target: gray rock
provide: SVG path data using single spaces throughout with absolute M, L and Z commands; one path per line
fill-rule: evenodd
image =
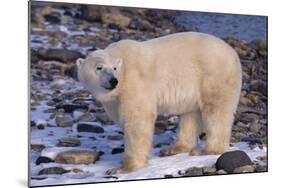
M 79 123 L 77 126 L 77 131 L 80 132 L 84 132 L 99 133 L 104 133 L 104 129 L 98 125 L 89 124 L 85 123 Z
M 55 174 L 59 175 L 70 172 L 70 170 L 66 170 L 60 167 L 52 167 L 43 169 L 41 171 L 40 170 L 38 174 L 40 175 L 44 175 Z
M 249 157 L 244 151 L 236 150 L 238 151 L 232 151 L 223 153 L 217 160 L 215 165 L 217 170 L 223 169 L 224 170 L 228 173 L 233 173 L 234 169 L 240 167 L 247 165 L 252 165 L 251 159 Z
M 73 164 L 91 164 L 96 162 L 99 158 L 99 153 L 94 151 L 82 150 L 71 150 L 64 152 L 60 153 L 56 156 L 55 161 L 56 163 Z

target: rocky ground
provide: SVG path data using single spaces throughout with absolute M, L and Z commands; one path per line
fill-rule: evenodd
M 175 143 L 178 116 L 166 115 L 159 116 L 155 126 L 154 147 L 149 166 L 142 170 L 130 174 L 111 176 L 106 176 L 104 172 L 109 169 L 120 165 L 124 148 L 122 130 L 107 117 L 100 103 L 93 98 L 76 79 L 75 60 L 80 57 L 85 57 L 90 51 L 106 47 L 110 43 L 123 39 L 133 39 L 141 41 L 177 32 L 187 31 L 187 29 L 175 23 L 176 11 L 167 11 L 105 7 L 84 6 L 69 4 L 58 4 L 34 3 L 31 8 L 30 43 L 31 52 L 30 75 L 30 106 L 31 114 L 30 131 L 31 147 L 30 162 L 31 182 L 32 186 L 41 185 L 113 181 L 136 179 L 163 178 L 251 172 L 262 172 L 267 171 L 267 103 L 268 99 L 267 84 L 267 41 L 257 40 L 246 42 L 233 37 L 224 38 L 239 54 L 243 70 L 243 84 L 241 96 L 232 132 L 230 153 L 226 153 L 221 156 L 208 156 L 192 157 L 187 154 L 183 154 L 167 157 L 159 157 L 160 150 Z M 204 134 L 202 134 L 200 144 L 204 145 Z

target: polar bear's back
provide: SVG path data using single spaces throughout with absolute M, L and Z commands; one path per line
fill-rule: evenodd
M 241 69 L 239 59 L 235 51 L 226 43 L 222 40 L 216 37 L 207 34 L 191 32 L 185 32 L 166 36 L 143 42 L 142 43 L 154 57 L 153 63 L 156 68 L 153 73 L 154 77 L 154 81 L 158 98 L 160 112 L 176 113 L 180 113 L 193 110 L 198 107 L 198 102 L 202 96 L 202 93 L 209 90 L 217 89 L 218 92 L 225 89 L 223 82 L 233 84 L 238 93 L 240 89 L 241 75 Z

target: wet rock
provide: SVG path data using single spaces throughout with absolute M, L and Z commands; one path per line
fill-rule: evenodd
M 122 27 L 127 27 L 129 24 L 131 19 L 128 17 L 118 13 L 105 13 L 107 14 L 103 14 L 101 18 L 102 22 L 106 24 L 112 24 Z
M 58 142 L 57 146 L 62 147 L 75 147 L 80 146 L 81 143 L 79 139 L 73 138 L 62 138 L 59 140 L 59 144 Z
M 201 168 L 195 167 L 191 167 L 193 168 L 190 168 L 186 170 L 184 175 L 187 176 L 202 176 L 203 174 L 203 169 Z
M 40 175 L 44 175 L 55 174 L 59 175 L 70 172 L 70 170 L 65 170 L 64 168 L 58 167 L 52 167 L 43 169 L 41 171 L 40 170 L 38 174 Z
M 74 104 L 62 103 L 64 104 L 60 104 L 56 105 L 56 109 L 64 109 L 65 112 L 70 113 L 71 113 L 76 110 L 81 109 L 88 110 L 88 105 L 80 104 Z
M 112 120 L 110 120 L 106 113 L 100 113 L 102 114 L 97 114 L 96 116 L 96 120 L 100 122 L 105 125 L 115 124 L 114 123 Z
M 77 51 L 64 49 L 40 49 L 38 52 L 38 57 L 45 60 L 54 60 L 66 63 L 73 63 L 79 58 L 84 58 L 84 55 Z
M 100 133 L 104 133 L 104 129 L 98 125 L 96 124 L 95 124 L 79 123 L 77 126 L 77 131 L 80 132 L 85 132 Z
M 124 148 L 122 147 L 118 147 L 120 148 L 113 148 L 111 154 L 115 154 L 122 153 L 124 152 Z
M 239 167 L 234 169 L 233 173 L 248 173 L 256 171 L 255 170 L 254 166 L 250 165 L 244 165 L 246 166 Z
M 38 165 L 42 163 L 46 163 L 55 162 L 53 160 L 49 158 L 44 156 L 39 156 L 41 157 L 38 157 L 35 163 L 37 164 L 35 165 Z
M 55 159 L 55 163 L 74 164 L 91 164 L 96 162 L 99 158 L 99 154 L 98 152 L 83 150 L 72 150 L 64 152 L 58 154 Z
M 45 150 L 45 146 L 41 144 L 31 144 L 31 150 L 33 150 L 39 152 L 41 152 L 44 148 Z
M 72 117 L 71 116 L 71 115 L 64 113 L 64 111 L 65 110 L 61 109 L 56 113 L 55 122 L 56 120 L 56 125 L 60 127 L 68 127 L 72 126 L 74 122 Z
M 212 167 L 204 167 L 203 170 L 203 174 L 206 175 L 214 175 L 216 172 L 216 168 Z
M 243 166 L 248 165 L 252 165 L 251 159 L 249 157 L 245 152 L 238 150 L 236 151 L 232 151 L 223 153 L 217 160 L 216 163 L 216 169 L 218 170 L 222 169 L 226 171 L 228 173 L 233 173 L 234 169 Z

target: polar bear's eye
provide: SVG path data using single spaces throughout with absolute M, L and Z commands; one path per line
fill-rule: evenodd
M 100 71 L 101 69 L 102 71 L 102 67 L 97 67 L 96 70 Z
M 116 71 L 117 69 L 118 68 L 114 67 L 113 70 Z

